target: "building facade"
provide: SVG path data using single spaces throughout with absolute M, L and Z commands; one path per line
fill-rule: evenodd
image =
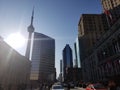
M 63 68 L 62 70 L 63 63 L 61 59 L 60 62 L 60 72 L 62 75 Z
M 90 50 L 94 45 L 100 38 L 108 29 L 109 28 L 107 24 L 106 25 L 107 21 L 106 18 L 104 14 L 82 14 L 80 18 L 80 20 L 78 24 L 78 36 L 80 44 L 80 57 L 82 61 L 86 56 L 90 54 Z
M 103 9 L 103 12 L 105 12 L 105 10 L 108 10 L 110 13 L 114 22 L 114 19 L 116 21 L 119 17 L 120 19 L 120 0 L 101 0 L 102 5 Z
M 78 67 L 77 57 L 77 53 L 76 42 L 74 44 L 75 55 L 74 66 L 72 67 Z
M 62 79 L 63 75 L 62 77 L 63 68 L 62 70 L 63 66 L 63 62 L 62 61 L 64 60 L 60 60 L 60 72 L 59 77 L 59 81 L 62 82 Z
M 75 67 L 73 68 L 67 68 L 66 71 L 66 78 L 67 76 L 66 81 L 68 83 L 72 82 L 73 83 L 80 83 L 78 82 L 83 81 L 82 74 L 82 68 Z
M 115 8 L 119 6 L 120 4 L 120 0 L 101 0 L 101 3 L 104 8 L 108 10 L 114 9 Z M 118 12 L 117 11 L 117 13 L 118 13 Z
M 32 56 L 32 65 L 30 79 L 31 81 L 35 81 L 40 82 L 37 84 L 41 83 L 54 82 L 56 77 L 55 62 L 55 40 L 50 37 L 47 36 L 43 34 L 35 32 L 34 35 L 33 41 Z
M 83 76 L 83 80 L 86 82 L 96 82 L 100 81 L 104 82 L 110 80 L 110 79 L 114 80 L 118 83 L 120 83 L 120 72 L 119 74 L 120 68 L 120 63 L 119 58 L 120 60 L 119 52 L 120 44 L 119 46 L 120 24 L 120 19 L 119 17 L 120 11 L 117 10 L 119 10 L 120 1 L 118 0 L 100 0 L 102 1 L 103 9 L 109 10 L 107 11 L 110 12 L 109 15 L 111 14 L 112 16 L 111 20 L 112 24 L 109 28 L 108 22 L 109 23 L 107 15 L 103 14 L 99 14 L 101 15 L 99 16 L 103 18 L 97 20 L 97 23 L 93 24 L 93 27 L 95 27 L 95 29 L 91 29 L 92 25 L 89 26 L 91 26 L 88 30 L 84 28 L 86 27 L 87 29 L 87 25 L 88 23 L 83 24 L 84 21 L 86 17 L 85 16 L 82 21 L 82 18 L 83 17 L 81 17 L 79 25 L 79 29 L 80 45 L 80 52 L 81 50 L 80 56 L 82 68 Z M 114 20 L 114 17 L 116 21 L 113 24 L 112 20 Z M 94 37 L 94 39 L 93 39 L 89 37 Z M 90 33 L 89 30 L 92 30 Z M 94 43 L 91 42 L 95 41 L 94 42 Z M 92 23 L 90 20 L 89 21 Z M 84 45 L 87 44 L 89 45 Z M 106 18 L 104 17 L 106 16 Z M 94 20 L 93 18 L 92 20 Z M 97 25 L 97 29 L 96 27 Z M 97 24 L 98 23 L 100 24 Z
M 120 55 L 119 56 L 120 48 L 120 41 L 119 43 L 120 39 L 119 37 L 120 33 L 120 18 L 109 30 L 109 31 L 104 34 L 100 40 L 100 41 L 97 42 L 94 49 L 92 53 L 87 57 L 86 58 L 83 63 L 84 67 L 83 69 L 84 73 L 84 80 L 87 81 L 97 81 L 99 80 L 104 82 L 105 81 L 112 79 L 116 81 L 118 83 L 120 83 Z M 89 69 L 89 70 L 86 69 L 90 68 Z
M 108 31 L 109 27 L 107 23 L 106 15 L 104 14 L 83 14 L 80 19 L 78 26 L 78 38 L 80 39 L 78 39 L 80 50 L 80 58 L 82 70 L 83 78 L 84 81 L 90 81 L 89 77 L 88 76 L 91 72 L 95 72 L 95 71 L 96 69 L 96 60 L 95 56 L 90 57 L 95 59 L 92 60 L 94 61 L 86 59 L 93 51 L 94 50 L 94 46 L 96 43 L 97 42 L 101 39 L 102 35 L 104 35 L 104 33 Z M 93 77 L 92 73 L 91 76 L 91 77 L 95 78 L 97 77 L 96 73 L 95 73 L 95 77 Z M 92 71 L 90 71 L 90 67 L 91 67 L 93 68 L 91 69 Z M 90 63 L 92 63 L 92 65 L 93 66 L 90 66 L 91 65 Z M 89 65 L 87 64 L 90 64 L 90 65 Z
M 63 75 L 64 81 L 65 81 L 67 77 L 66 78 L 66 74 L 67 68 L 73 68 L 73 63 L 72 50 L 69 45 L 68 43 L 63 50 Z
M 81 68 L 80 53 L 80 46 L 79 48 L 80 44 L 79 38 L 78 36 L 74 45 L 75 49 L 74 47 L 75 51 L 75 60 L 76 58 L 75 65 L 76 67 Z
M 29 84 L 29 80 L 30 70 L 31 62 L 25 57 L 21 55 L 7 44 L 4 42 L 2 38 L 0 38 L 0 90 L 24 90 L 26 89 L 28 84 Z

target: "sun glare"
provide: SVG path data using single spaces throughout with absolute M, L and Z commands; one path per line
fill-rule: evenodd
M 25 38 L 19 33 L 12 33 L 14 34 L 10 34 L 5 40 L 9 45 L 15 49 L 17 49 L 23 47 L 25 43 Z

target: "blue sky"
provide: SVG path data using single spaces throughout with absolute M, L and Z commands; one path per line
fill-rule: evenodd
M 74 43 L 78 34 L 78 24 L 80 17 L 81 14 L 91 13 L 101 13 L 102 11 L 102 7 L 100 1 L 101 0 L 0 0 L 0 37 L 1 35 L 4 39 L 5 38 L 12 33 L 18 32 L 20 31 L 26 39 L 28 36 L 27 28 L 30 24 L 30 20 L 33 7 L 34 5 L 35 9 L 34 22 L 35 31 L 49 36 L 55 39 L 56 45 L 56 59 L 55 57 L 56 63 L 56 69 L 59 75 L 59 67 L 60 59 L 62 59 L 62 51 L 66 44 L 70 44 L 71 48 L 73 49 L 73 46 Z M 24 55 L 26 48 L 26 44 L 25 46 L 16 50 L 19 52 L 23 55 Z M 74 50 L 73 50 L 73 54 L 74 54 Z

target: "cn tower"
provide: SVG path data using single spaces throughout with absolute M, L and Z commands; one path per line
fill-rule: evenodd
M 29 59 L 30 58 L 30 54 L 31 44 L 32 33 L 34 32 L 33 21 L 34 16 L 33 18 L 34 14 L 34 10 L 33 8 L 31 19 L 31 23 L 29 27 L 28 25 L 28 30 L 29 34 L 28 39 L 27 47 L 25 56 Z

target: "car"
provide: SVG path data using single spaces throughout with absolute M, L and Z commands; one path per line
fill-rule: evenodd
M 52 88 L 52 90 L 65 90 L 63 86 L 61 85 L 53 85 Z
M 94 88 L 97 90 L 107 90 L 107 88 L 103 85 L 100 83 L 95 83 L 97 84 L 93 84 Z
M 63 83 L 64 88 L 65 87 L 68 87 L 68 84 L 67 83 Z
M 70 88 L 74 88 L 76 86 L 72 83 L 70 83 Z

